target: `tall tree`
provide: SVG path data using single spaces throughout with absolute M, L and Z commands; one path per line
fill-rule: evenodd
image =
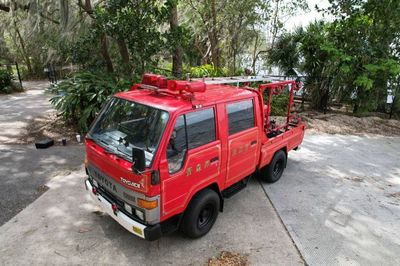
M 154 55 L 158 53 L 164 45 L 160 29 L 160 25 L 166 21 L 166 15 L 165 6 L 156 0 L 141 0 L 129 1 L 109 0 L 106 5 L 99 6 L 96 11 L 96 17 L 101 24 L 102 29 L 109 35 L 119 40 L 126 40 L 127 46 L 131 60 L 136 63 L 133 67 L 136 73 L 141 74 L 150 66 L 155 65 L 157 60 Z
M 105 32 L 100 30 L 100 35 L 99 33 L 100 39 L 100 51 L 102 55 L 106 65 L 107 72 L 112 73 L 114 72 L 113 61 L 112 63 L 111 57 L 109 53 L 108 43 L 108 39 L 106 34 Z M 78 3 L 79 7 L 87 14 L 92 18 L 92 26 L 96 28 L 100 28 L 99 22 L 94 14 L 94 10 L 92 6 L 91 0 L 85 0 L 84 5 L 81 0 L 79 0 Z
M 197 20 L 200 25 L 200 30 L 203 30 L 206 36 L 209 46 L 205 56 L 210 57 L 212 62 L 214 66 L 218 68 L 222 66 L 221 53 L 221 45 L 223 34 L 224 23 L 223 22 L 223 11 L 228 1 L 226 0 L 217 1 L 213 0 L 203 0 L 199 1 L 187 0 L 191 11 L 187 13 L 191 13 L 194 12 L 199 19 Z
M 176 0 L 171 0 L 167 1 L 167 6 L 169 6 L 169 18 L 170 30 L 173 37 L 175 41 L 174 46 L 172 50 L 172 71 L 174 76 L 178 77 L 182 76 L 183 53 L 183 50 L 180 41 L 181 39 L 179 35 L 180 34 L 180 30 L 178 16 L 178 1 Z

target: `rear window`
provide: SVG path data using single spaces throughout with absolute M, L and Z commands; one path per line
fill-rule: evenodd
M 227 108 L 229 128 L 229 135 L 231 135 L 247 129 L 251 128 L 255 126 L 254 120 L 254 116 L 253 101 L 252 99 L 248 100 L 232 103 L 227 104 Z

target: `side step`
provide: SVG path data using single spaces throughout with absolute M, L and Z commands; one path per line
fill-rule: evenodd
M 246 178 L 234 184 L 223 191 L 222 192 L 223 197 L 225 198 L 229 198 L 237 193 L 246 187 L 247 185 L 248 178 Z

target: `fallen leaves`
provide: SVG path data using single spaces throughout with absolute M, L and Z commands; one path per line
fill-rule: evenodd
M 217 258 L 213 258 L 209 259 L 208 264 L 208 266 L 245 266 L 249 265 L 248 259 L 248 255 L 243 255 L 239 253 L 232 252 L 226 251 L 222 251 Z

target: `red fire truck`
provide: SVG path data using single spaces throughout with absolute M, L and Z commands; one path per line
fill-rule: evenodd
M 254 88 L 247 86 L 253 82 L 266 82 L 266 78 L 252 77 L 212 78 L 182 81 L 178 80 L 169 80 L 165 77 L 153 74 L 144 74 L 141 84 L 136 84 L 128 91 L 115 94 L 104 107 L 95 121 L 86 137 L 86 153 L 85 166 L 88 177 L 85 181 L 85 186 L 91 196 L 100 207 L 131 233 L 148 240 L 155 240 L 165 233 L 180 229 L 188 236 L 194 238 L 200 237 L 208 233 L 216 220 L 219 212 L 223 210 L 224 200 L 245 187 L 249 176 L 256 174 L 264 181 L 275 182 L 280 178 L 286 166 L 288 151 L 298 148 L 303 139 L 305 126 L 298 117 L 292 114 L 293 92 L 299 88 L 297 83 L 293 81 L 266 83 Z M 288 107 L 286 121 L 281 125 L 270 119 L 272 97 L 284 91 L 288 92 Z

